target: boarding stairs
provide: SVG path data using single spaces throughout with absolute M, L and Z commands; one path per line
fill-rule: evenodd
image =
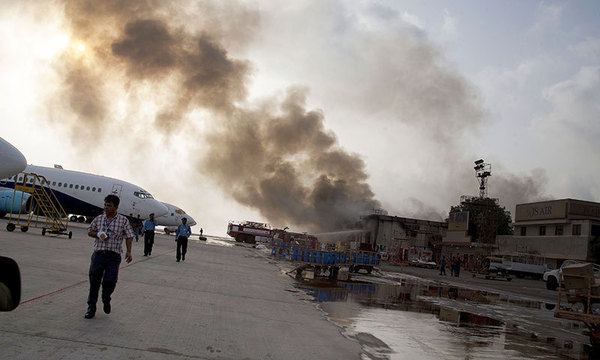
M 31 206 L 30 211 L 26 214 L 13 214 L 13 210 L 9 215 L 9 222 L 7 226 L 7 230 L 12 231 L 19 225 L 22 232 L 26 232 L 30 228 L 41 228 L 43 236 L 47 232 L 55 234 L 67 234 L 69 238 L 72 238 L 72 231 L 67 233 L 68 221 L 68 215 L 65 211 L 60 202 L 50 187 L 49 183 L 45 177 L 32 173 L 22 173 L 16 178 L 19 179 L 23 174 L 22 182 L 18 183 L 16 181 L 14 186 L 15 196 L 13 196 L 13 209 L 14 207 L 14 201 L 17 197 L 15 192 L 27 193 L 31 195 Z

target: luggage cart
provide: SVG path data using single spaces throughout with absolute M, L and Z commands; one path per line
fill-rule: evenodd
M 575 264 L 563 268 L 563 273 L 561 278 L 559 278 L 558 299 L 556 310 L 554 316 L 559 318 L 583 322 L 588 330 L 587 334 L 589 338 L 592 349 L 596 354 L 600 354 L 600 284 L 596 283 L 596 278 L 593 272 L 593 266 L 590 262 L 586 264 Z
M 8 216 L 7 230 L 13 232 L 18 225 L 22 232 L 26 232 L 31 228 L 42 228 L 42 235 L 48 233 L 52 234 L 67 235 L 70 240 L 72 237 L 72 231 L 68 231 L 68 216 L 54 193 L 45 177 L 32 173 L 22 173 L 16 177 L 11 211 Z M 30 194 L 29 207 L 23 214 L 21 211 L 16 211 L 15 200 L 23 201 L 23 194 Z M 23 204 L 18 204 L 19 208 Z
M 349 272 L 357 272 L 363 268 L 370 275 L 375 265 L 379 265 L 380 261 L 379 257 L 376 252 L 356 250 L 348 251 L 317 251 L 309 249 L 292 248 L 290 243 L 279 241 L 272 241 L 272 256 L 277 258 L 278 254 L 282 260 L 288 257 L 293 262 L 300 263 L 295 268 L 288 272 L 288 274 L 295 272 L 298 279 L 303 278 L 303 272 L 311 269 L 316 277 L 328 271 L 330 279 L 337 278 L 340 268 L 347 267 Z

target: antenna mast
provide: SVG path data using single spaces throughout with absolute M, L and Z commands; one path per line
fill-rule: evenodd
M 491 174 L 491 164 L 485 163 L 483 159 L 478 159 L 480 160 L 474 161 L 475 165 L 474 169 L 476 173 L 476 177 L 478 180 L 480 193 L 479 194 L 480 199 L 487 198 L 487 179 Z

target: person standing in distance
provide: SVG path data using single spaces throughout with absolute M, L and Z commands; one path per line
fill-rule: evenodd
M 91 262 L 89 270 L 89 279 L 90 285 L 87 303 L 88 307 L 84 317 L 87 319 L 92 319 L 95 315 L 100 286 L 102 285 L 102 295 L 103 309 L 106 314 L 111 313 L 111 296 L 115 289 L 118 278 L 119 266 L 121 262 L 122 243 L 124 238 L 126 242 L 126 253 L 125 258 L 127 263 L 132 262 L 132 255 L 131 253 L 134 234 L 133 230 L 128 220 L 125 216 L 118 214 L 117 211 L 120 200 L 116 195 L 110 194 L 104 198 L 104 214 L 98 216 L 93 220 L 88 229 L 88 236 L 95 239 L 93 247 L 94 252 L 91 257 Z
M 144 256 L 150 256 L 152 251 L 154 241 L 155 231 L 155 227 L 159 224 L 154 218 L 154 213 L 150 213 L 149 218 L 144 223 L 142 228 L 142 232 L 144 235 Z
M 191 227 L 187 223 L 187 218 L 182 218 L 182 223 L 178 227 L 175 236 L 175 241 L 177 242 L 176 255 L 176 262 L 179 262 L 180 260 L 185 261 L 185 255 L 187 251 L 188 239 L 191 234 Z

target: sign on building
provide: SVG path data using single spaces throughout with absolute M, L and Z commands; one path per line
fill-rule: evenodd
M 469 211 L 463 211 L 461 212 L 453 212 L 449 214 L 448 231 L 468 231 L 469 215 Z

